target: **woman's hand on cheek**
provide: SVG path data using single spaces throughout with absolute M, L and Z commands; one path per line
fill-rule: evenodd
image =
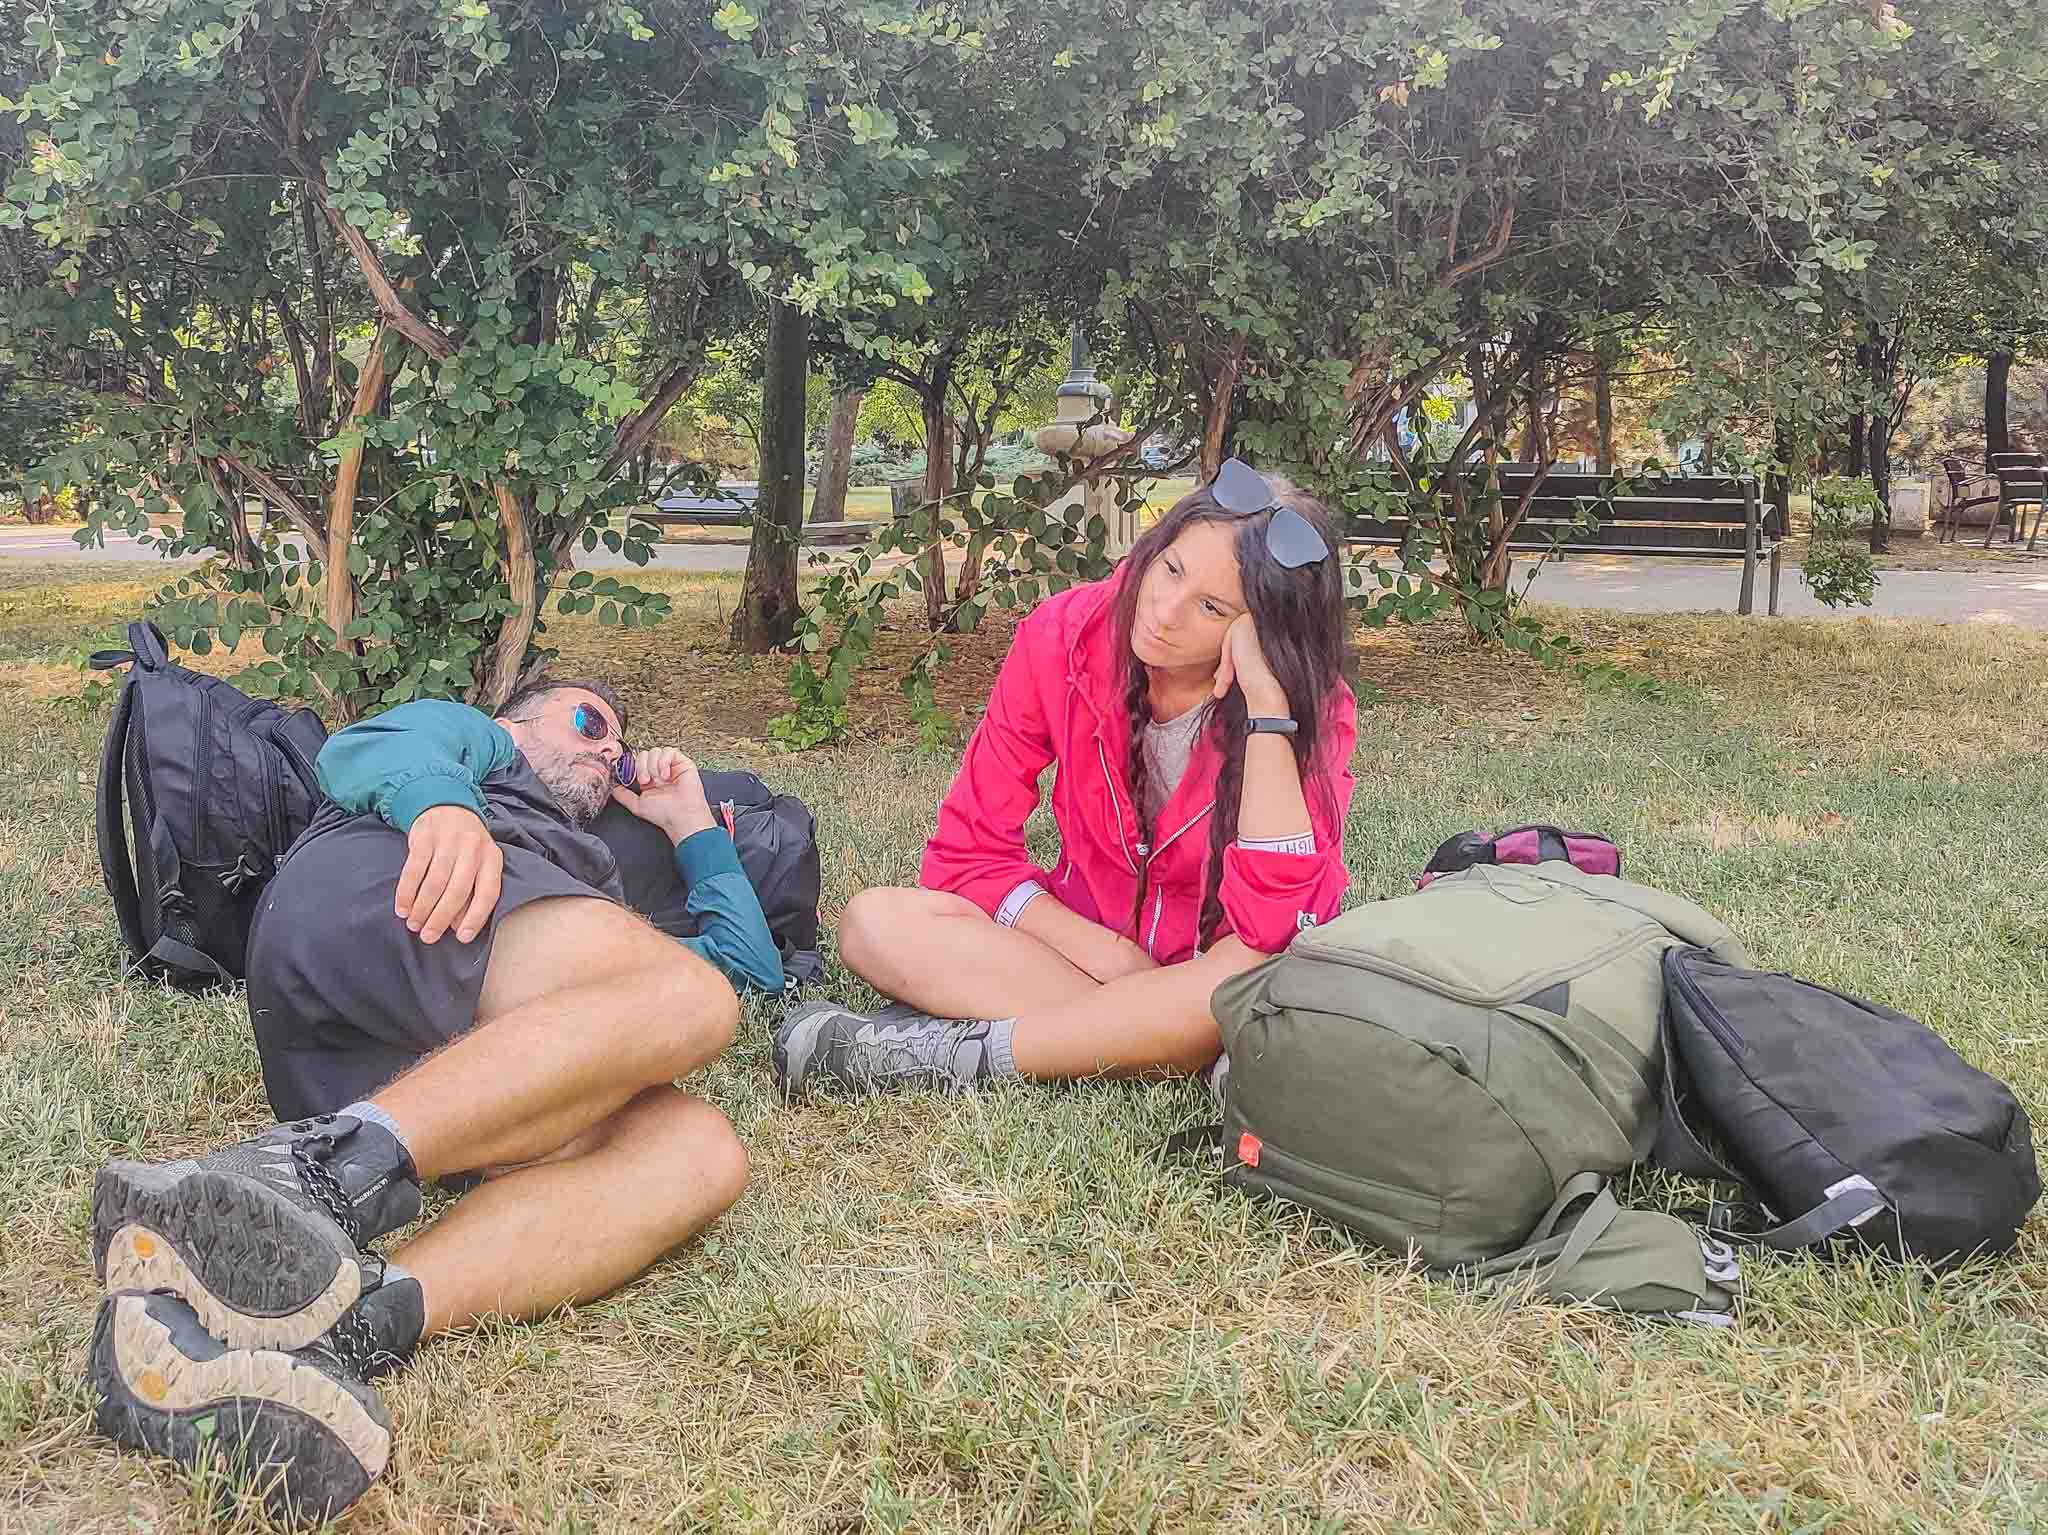
M 1285 713 L 1288 707 L 1286 696 L 1266 659 L 1252 614 L 1245 612 L 1232 621 L 1225 633 L 1213 694 L 1218 701 L 1225 697 L 1233 682 L 1243 691 L 1248 713 L 1253 715 Z

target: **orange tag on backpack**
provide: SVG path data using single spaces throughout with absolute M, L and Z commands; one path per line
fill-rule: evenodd
M 1248 1131 L 1241 1135 L 1237 1150 L 1239 1163 L 1256 1168 L 1259 1164 L 1262 1142 L 1256 1135 Z

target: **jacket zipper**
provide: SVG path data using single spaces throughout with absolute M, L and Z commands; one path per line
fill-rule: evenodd
M 1105 784 L 1109 791 L 1117 823 L 1119 846 L 1133 875 L 1139 872 L 1138 867 L 1131 855 L 1124 828 L 1121 803 L 1116 794 L 1113 777 L 1110 773 L 1105 751 L 1098 736 L 1096 743 Z
M 1647 919 L 1644 930 L 1624 934 L 1577 961 L 1517 981 L 1513 987 L 1497 994 L 1459 987 L 1441 978 L 1382 958 L 1369 957 L 1319 944 L 1296 941 L 1289 952 L 1405 981 L 1437 994 L 1477 1006 L 1497 1007 L 1519 1000 L 1550 985 L 1590 972 L 1621 954 L 1666 937 L 1665 930 Z
M 1147 951 L 1156 957 L 1156 946 L 1157 934 L 1163 910 L 1163 891 L 1155 893 L 1155 906 L 1151 925 L 1146 944 Z
M 1681 960 L 1665 967 L 1666 975 L 1675 980 L 1678 990 L 1700 1020 L 1726 1049 L 1735 1054 L 1748 1054 L 1747 1047 L 1723 1014 L 1686 970 Z

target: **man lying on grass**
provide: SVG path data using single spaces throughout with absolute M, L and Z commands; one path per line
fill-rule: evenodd
M 716 1219 L 742 1192 L 747 1156 L 721 1113 L 673 1085 L 728 1045 L 739 1015 L 732 980 L 779 991 L 782 968 L 758 901 L 687 757 L 669 748 L 637 754 L 634 791 L 618 786 L 624 711 L 603 684 L 563 682 L 522 691 L 495 720 L 453 703 L 416 703 L 336 734 L 317 761 L 326 803 L 269 885 L 250 936 L 248 1000 L 272 1106 L 286 1122 L 192 1162 L 108 1164 L 94 1184 L 95 1265 L 107 1288 L 89 1362 L 101 1429 L 123 1444 L 190 1463 L 217 1452 L 268 1482 L 273 1509 L 325 1519 L 361 1495 L 387 1459 L 391 1428 L 370 1379 L 410 1357 L 421 1339 L 487 1315 L 526 1318 L 611 1291 Z M 625 910 L 610 850 L 584 830 L 611 796 L 669 834 L 702 936 L 676 942 Z M 476 1186 L 385 1263 L 366 1245 L 417 1218 L 425 1180 Z
M 776 1036 L 774 1066 L 786 1094 L 918 1085 L 958 1088 L 1015 1076 L 1042 1080 L 1210 1068 L 1221 1048 L 1209 1001 L 1218 984 L 1285 947 L 1300 929 L 1334 916 L 1348 882 L 1341 843 L 1351 792 L 1356 702 L 1341 676 L 1345 609 L 1329 518 L 1317 501 L 1232 459 L 1211 484 L 1183 497 L 1134 547 L 1114 576 L 1049 598 L 1021 624 L 924 854 L 920 888 L 864 890 L 850 902 L 837 936 L 842 961 L 897 1005 L 872 1018 L 823 1001 L 793 1011 Z M 1023 838 L 1045 767 L 1057 765 L 1051 801 L 1061 852 L 1053 870 L 1036 867 Z

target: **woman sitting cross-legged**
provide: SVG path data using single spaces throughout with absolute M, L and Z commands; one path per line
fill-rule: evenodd
M 1208 1069 L 1222 1048 L 1209 1000 L 1219 983 L 1283 949 L 1299 930 L 1334 916 L 1349 879 L 1341 856 L 1357 705 L 1341 674 L 1345 618 L 1329 516 L 1315 500 L 1232 459 L 1212 483 L 1182 498 L 1138 542 L 1113 576 L 1051 597 L 1022 621 L 925 851 L 918 889 L 866 889 L 850 901 L 837 935 L 842 960 L 895 1004 L 871 1017 L 820 1001 L 793 1010 L 775 1036 L 775 1073 L 786 1095 L 903 1086 L 958 1088 L 1014 1077 L 1048 1080 Z M 1057 767 L 1051 800 L 1061 851 L 1050 872 L 1033 864 L 1023 837 L 1045 767 Z

